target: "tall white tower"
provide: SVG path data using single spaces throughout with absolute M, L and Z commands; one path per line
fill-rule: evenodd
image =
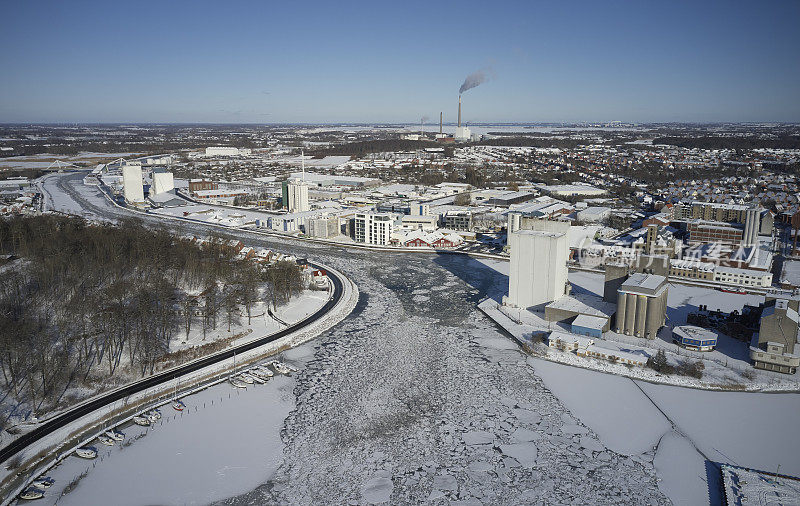
M 127 164 L 122 167 L 124 197 L 127 202 L 140 202 L 144 201 L 143 187 L 142 170 L 141 165 L 135 164 Z
M 308 197 L 308 186 L 305 182 L 304 157 L 303 151 L 301 149 L 301 156 L 302 178 L 300 181 L 295 181 L 288 184 L 288 212 L 300 212 L 309 211 L 310 209 Z
M 569 252 L 568 236 L 569 224 L 542 220 L 529 224 L 533 230 L 519 230 L 509 234 L 509 243 L 511 251 L 509 283 L 509 294 L 504 300 L 504 304 L 525 309 L 551 302 L 566 294 L 568 268 L 567 263 Z

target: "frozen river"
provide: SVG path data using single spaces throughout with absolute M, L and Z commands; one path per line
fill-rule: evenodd
M 441 502 L 464 504 L 669 504 L 700 504 L 714 501 L 715 474 L 706 459 L 771 470 L 800 475 L 800 451 L 795 434 L 800 422 L 800 396 L 793 394 L 733 394 L 662 387 L 528 358 L 474 307 L 483 296 L 498 297 L 506 290 L 507 277 L 490 266 L 466 257 L 334 251 L 284 244 L 283 249 L 293 250 L 341 270 L 358 284 L 362 297 L 354 313 L 335 328 L 284 357 L 300 367 L 299 374 L 236 394 L 224 383 L 190 399 L 197 411 L 162 424 L 126 448 L 113 448 L 58 504 L 206 504 L 339 504 Z M 51 474 L 59 481 L 47 498 L 53 504 L 63 486 L 87 468 L 87 462 L 71 457 Z M 279 249 L 279 241 L 244 237 L 245 241 Z

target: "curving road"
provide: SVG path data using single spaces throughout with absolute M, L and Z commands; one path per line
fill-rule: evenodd
M 232 358 L 235 354 L 241 354 L 277 340 L 304 328 L 326 315 L 341 299 L 343 292 L 343 284 L 340 278 L 329 271 L 328 274 L 334 286 L 333 295 L 323 307 L 305 319 L 276 333 L 206 357 L 182 366 L 150 376 L 67 411 L 18 438 L 8 445 L 0 449 L 0 463 L 4 462 L 12 456 L 43 437 L 92 412 L 129 396 L 185 375 Z M 326 267 L 312 264 L 316 269 Z

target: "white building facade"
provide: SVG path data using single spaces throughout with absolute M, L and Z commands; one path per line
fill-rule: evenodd
M 389 245 L 393 230 L 393 218 L 391 214 L 387 213 L 359 213 L 355 215 L 354 226 L 354 237 L 356 242 L 374 245 Z
M 151 193 L 156 195 L 170 191 L 174 189 L 174 183 L 173 174 L 170 172 L 153 172 L 153 187 Z
M 561 231 L 557 226 L 550 230 L 520 230 L 509 235 L 509 242 L 511 251 L 509 283 L 509 294 L 504 299 L 504 304 L 525 309 L 554 301 L 566 293 L 568 268 L 567 263 L 569 254 L 568 233 L 568 224 Z M 557 222 L 549 222 L 554 224 L 563 225 Z
M 308 193 L 309 189 L 308 185 L 303 182 L 292 182 L 288 184 L 288 210 L 290 213 L 299 212 L 304 212 L 310 210 Z
M 141 165 L 135 164 L 127 164 L 122 167 L 123 185 L 123 189 L 124 197 L 127 202 L 144 202 L 144 197 L 143 188 L 142 169 Z

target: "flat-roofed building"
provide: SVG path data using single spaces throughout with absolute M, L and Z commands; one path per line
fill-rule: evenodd
M 356 213 L 354 223 L 354 238 L 356 242 L 374 245 L 387 245 L 390 243 L 393 229 L 393 218 L 391 214 L 387 213 Z
M 616 319 L 617 333 L 650 339 L 655 339 L 658 332 L 665 324 L 668 290 L 666 277 L 653 274 L 635 273 L 628 278 L 618 289 L 618 295 Z
M 712 351 L 717 344 L 717 334 L 712 330 L 692 325 L 683 325 L 674 327 L 672 333 L 673 342 L 674 342 L 688 349 L 698 351 Z
M 509 235 L 509 243 L 511 251 L 509 285 L 509 294 L 504 300 L 505 304 L 526 309 L 552 302 L 565 294 L 567 285 L 567 262 L 569 254 L 568 235 L 570 223 L 542 221 L 530 223 L 532 230 L 519 230 Z

